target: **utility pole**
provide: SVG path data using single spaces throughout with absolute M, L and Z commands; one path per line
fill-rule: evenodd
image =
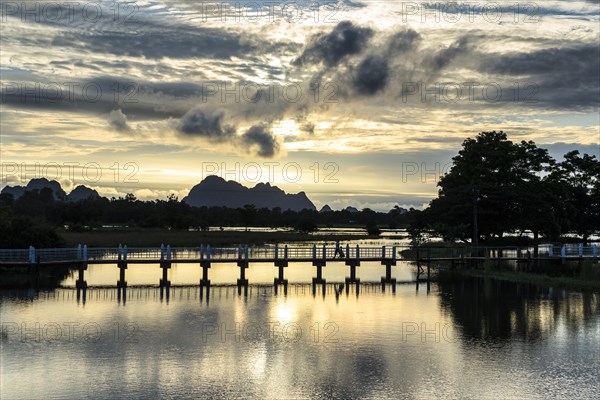
M 476 189 L 472 189 L 473 197 L 473 230 L 472 243 L 474 247 L 478 247 L 478 236 L 479 238 L 478 229 L 478 208 L 479 194 L 477 190 Z

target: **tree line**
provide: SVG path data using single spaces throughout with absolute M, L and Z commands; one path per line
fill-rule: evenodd
M 5 193 L 0 196 L 0 247 L 25 247 L 31 244 L 43 247 L 60 245 L 60 238 L 55 229 L 68 227 L 71 231 L 84 231 L 108 226 L 136 228 L 191 229 L 205 230 L 209 227 L 247 227 L 251 226 L 268 227 L 291 227 L 300 232 L 308 233 L 314 231 L 320 226 L 349 225 L 366 228 L 369 234 L 378 234 L 380 225 L 393 228 L 407 224 L 407 217 L 398 206 L 387 213 L 377 212 L 367 208 L 357 212 L 352 212 L 347 210 L 320 212 L 305 209 L 301 211 L 261 208 L 249 205 L 239 208 L 213 207 L 192 207 L 172 195 L 164 200 L 143 201 L 128 193 L 125 197 L 107 199 L 103 197 L 72 202 L 56 200 L 50 188 L 29 191 L 15 200 L 12 196 Z

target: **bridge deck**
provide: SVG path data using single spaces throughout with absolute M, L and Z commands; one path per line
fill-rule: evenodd
M 537 257 L 533 257 L 533 247 L 435 247 L 429 246 L 417 248 L 406 246 L 389 246 L 373 247 L 322 245 L 310 247 L 269 246 L 253 247 L 243 246 L 218 248 L 203 245 L 193 248 L 172 248 L 168 245 L 157 248 L 128 248 L 124 245 L 117 248 L 93 248 L 83 247 L 60 249 L 0 249 L 0 266 L 24 266 L 34 264 L 44 265 L 93 264 L 115 264 L 123 261 L 129 264 L 158 264 L 162 262 L 186 264 L 199 264 L 203 262 L 218 263 L 276 263 L 281 262 L 296 263 L 331 262 L 353 263 L 428 262 L 451 262 L 495 260 L 500 261 L 551 260 L 561 259 L 578 260 L 586 258 L 597 258 L 599 254 L 599 246 L 565 245 L 541 245 L 537 251 Z

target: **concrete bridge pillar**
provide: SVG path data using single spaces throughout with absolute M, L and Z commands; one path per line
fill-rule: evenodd
M 210 290 L 211 282 L 208 278 L 208 271 L 211 267 L 211 259 L 210 246 L 208 246 L 207 251 L 205 257 L 203 245 L 201 245 L 200 250 L 200 265 L 202 269 L 202 277 L 200 281 L 200 299 L 204 298 L 203 297 L 204 288 L 206 288 L 207 300 L 210 296 Z
M 76 289 L 83 289 L 87 288 L 87 284 L 84 278 L 84 271 L 87 270 L 87 244 L 82 249 L 81 245 L 78 245 L 77 252 L 79 261 L 78 268 L 78 278 L 76 282 Z
M 81 262 L 78 266 L 78 278 L 76 282 L 77 295 L 79 298 L 80 291 L 83 289 L 84 293 L 87 288 L 87 283 L 84 277 L 84 271 L 87 270 L 87 265 L 85 262 Z
M 283 285 L 284 289 L 284 295 L 287 295 L 288 284 L 288 280 L 284 278 L 284 270 L 288 265 L 288 248 L 286 244 L 284 251 L 284 258 L 279 260 L 278 247 L 276 244 L 275 249 L 275 266 L 278 267 L 278 277 L 274 278 L 274 290 L 275 294 L 278 294 L 279 285 Z
M 76 282 L 77 296 L 77 300 L 79 301 L 81 297 L 81 294 L 83 294 L 83 302 L 85 303 L 86 299 L 87 283 L 85 280 L 84 273 L 88 266 L 87 262 L 88 260 L 87 245 L 84 245 L 82 249 L 81 246 L 78 246 L 78 256 L 81 260 L 78 266 L 78 278 Z
M 345 282 L 346 294 L 350 293 L 349 292 L 349 284 L 356 284 L 356 294 L 359 295 L 360 285 L 360 279 L 356 277 L 356 267 L 360 266 L 360 250 L 359 245 L 356 245 L 356 251 L 355 258 L 351 258 L 349 252 L 349 247 L 347 247 L 347 256 L 345 264 L 350 267 L 350 277 L 345 277 Z
M 358 295 L 360 288 L 360 278 L 356 278 L 356 267 L 360 265 L 359 262 L 357 265 L 356 261 L 352 260 L 346 262 L 346 265 L 350 266 L 350 277 L 345 277 L 345 282 L 346 294 L 350 293 L 349 292 L 349 285 L 351 284 L 355 284 L 356 286 L 356 292 Z
M 162 270 L 162 277 L 159 282 L 160 288 L 170 288 L 171 283 L 168 279 L 168 270 L 171 269 L 172 264 L 171 249 L 170 245 L 166 245 L 166 250 L 162 244 L 161 247 L 160 267 Z
M 322 285 L 322 293 L 324 297 L 326 293 L 326 280 L 322 276 L 322 268 L 326 266 L 326 258 L 317 258 L 317 254 L 316 243 L 313 247 L 313 260 L 312 265 L 317 268 L 316 273 L 316 277 L 312 277 L 312 289 L 313 297 L 316 293 L 316 289 L 317 285 Z
M 28 260 L 29 258 L 29 279 L 30 287 L 36 289 L 39 287 L 39 280 L 40 264 L 41 260 L 40 259 L 40 255 L 32 245 L 29 248 Z
M 396 250 L 396 246 L 393 247 L 392 255 L 391 259 L 386 257 L 386 249 L 384 245 L 382 248 L 382 265 L 385 265 L 386 269 L 386 276 L 381 278 L 382 289 L 385 293 L 386 284 L 391 284 L 393 293 L 397 292 L 396 291 L 396 279 L 391 277 L 391 267 L 396 265 L 396 256 L 395 258 Z
M 125 277 L 125 272 L 127 269 L 127 246 L 122 247 L 119 243 L 118 252 L 118 260 L 117 265 L 119 269 L 119 279 L 117 283 L 117 293 L 119 303 L 122 298 L 124 303 L 126 300 L 126 291 L 127 283 Z
M 247 296 L 248 292 L 248 279 L 246 279 L 245 272 L 249 265 L 248 258 L 248 245 L 246 244 L 242 250 L 241 244 L 238 250 L 238 260 L 237 264 L 240 269 L 240 277 L 237 281 L 238 295 L 241 295 L 242 287 L 244 291 L 244 296 Z

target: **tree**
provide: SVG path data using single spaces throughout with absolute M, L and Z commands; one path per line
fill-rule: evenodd
M 546 179 L 541 179 L 525 182 L 515 189 L 515 196 L 519 201 L 514 203 L 514 208 L 512 214 L 513 219 L 512 223 L 516 230 L 522 233 L 529 229 L 533 234 L 535 241 L 540 235 L 548 238 L 557 239 L 565 226 L 565 214 L 566 210 L 558 193 Z
M 480 133 L 475 139 L 468 138 L 463 143 L 462 148 L 453 159 L 453 165 L 449 173 L 443 176 L 438 183 L 439 189 L 438 198 L 432 200 L 429 207 L 419 215 L 420 223 L 445 236 L 465 241 L 470 238 L 472 243 L 477 241 L 481 235 L 488 238 L 495 236 L 500 237 L 505 233 L 514 231 L 520 228 L 532 229 L 535 219 L 517 221 L 517 215 L 523 216 L 523 195 L 531 185 L 538 185 L 542 173 L 548 170 L 554 161 L 548 154 L 547 150 L 538 148 L 533 142 L 521 142 L 516 144 L 508 140 L 506 133 L 493 131 Z M 543 195 L 533 193 L 526 201 L 534 205 Z
M 257 212 L 255 205 L 249 204 L 248 204 L 244 206 L 244 207 L 240 209 L 240 216 L 243 223 L 247 230 L 248 227 L 254 223 L 256 218 Z
M 378 236 L 380 235 L 381 231 L 378 226 L 377 223 L 371 220 L 366 224 L 366 228 L 368 235 L 373 236 Z
M 303 218 L 297 222 L 295 226 L 295 230 L 301 233 L 310 233 L 316 231 L 318 228 L 316 223 L 313 219 Z
M 574 150 L 565 154 L 564 161 L 556 164 L 548 178 L 549 183 L 556 189 L 564 206 L 564 212 L 567 216 L 568 222 L 568 229 L 582 235 L 584 244 L 588 243 L 589 235 L 600 230 L 600 161 L 593 155 L 579 155 L 579 151 Z

